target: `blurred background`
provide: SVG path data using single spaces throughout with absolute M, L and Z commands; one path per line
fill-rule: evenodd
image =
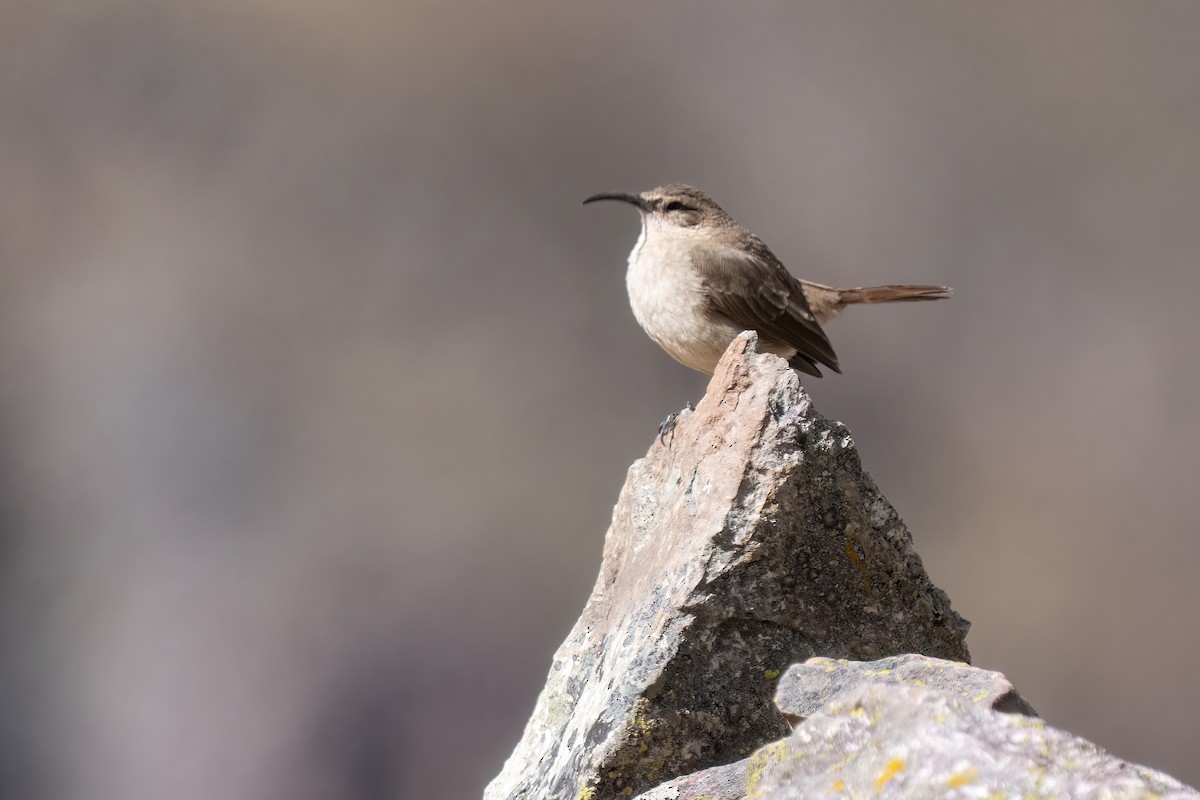
M 946 282 L 957 290 L 948 303 L 853 309 L 829 328 L 846 374 L 806 381 L 820 411 L 851 426 L 867 467 L 907 521 L 930 574 L 974 625 L 969 640 L 976 664 L 1005 672 L 1046 719 L 1126 757 L 1200 784 L 1197 607 L 1200 342 L 1200 3 L 766 1 L 759 4 L 215 0 L 189 3 L 5 1 L 0 13 L 0 637 L 0 795 L 25 799 L 476 798 L 516 743 L 558 645 L 582 608 L 598 569 L 605 527 L 629 463 L 644 453 L 665 414 L 702 395 L 707 379 L 673 363 L 637 329 L 624 296 L 624 260 L 638 233 L 637 215 L 623 206 L 579 206 L 586 195 L 686 180 L 708 190 L 800 276 L 829 283 Z

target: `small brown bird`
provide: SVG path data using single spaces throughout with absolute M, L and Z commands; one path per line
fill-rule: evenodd
M 615 192 L 597 194 L 584 201 L 615 200 L 631 204 L 641 212 L 642 231 L 629 257 L 626 283 L 634 315 L 644 331 L 676 361 L 710 375 L 730 343 L 743 330 L 758 331 L 760 349 L 787 358 L 794 369 L 820 377 L 819 364 L 841 373 L 836 354 L 821 327 L 851 304 L 940 299 L 952 295 L 949 286 L 893 285 L 858 288 L 837 288 L 794 278 L 764 243 L 736 221 L 702 190 L 683 184 L 671 184 L 638 194 Z

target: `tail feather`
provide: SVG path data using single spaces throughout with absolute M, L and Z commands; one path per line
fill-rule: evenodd
M 944 299 L 950 297 L 953 290 L 949 287 L 925 285 L 888 285 L 882 286 L 839 289 L 841 305 L 866 304 L 888 302 Z

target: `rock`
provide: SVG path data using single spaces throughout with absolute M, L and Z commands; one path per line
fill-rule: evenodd
M 740 800 L 745 797 L 747 782 L 747 770 L 750 764 L 750 757 L 733 763 L 712 767 L 687 775 L 676 778 L 638 795 L 636 800 Z
M 780 680 L 775 695 L 775 706 L 794 724 L 865 683 L 892 683 L 953 692 L 975 703 L 1003 712 L 1037 716 L 1036 712 L 1019 694 L 1003 674 L 972 667 L 963 663 L 945 661 L 914 654 L 908 654 L 869 662 L 856 662 L 817 657 L 791 667 Z
M 775 705 L 794 725 L 867 685 L 907 685 L 953 693 L 972 704 L 1003 712 L 1036 716 L 1032 708 L 1001 673 L 975 668 L 961 662 L 954 662 L 913 654 L 908 654 L 869 662 L 858 662 L 817 657 L 789 668 L 780 680 L 775 695 Z M 781 746 L 769 745 L 750 757 L 743 760 L 674 779 L 639 796 L 636 800 L 738 800 L 746 796 L 747 784 L 761 781 L 764 768 Z
M 1089 798 L 1200 798 L 1200 794 L 1166 775 L 1119 760 L 1092 743 L 1051 727 L 1035 717 L 997 712 L 960 694 L 899 684 L 862 683 L 813 713 L 788 738 L 759 750 L 748 762 L 746 797 L 758 800 L 796 800 L 815 797 L 953 798 L 1026 797 Z
M 1116 759 L 1092 743 L 1045 725 L 1001 674 L 914 654 L 862 663 L 817 657 L 790 669 L 780 681 L 775 702 L 798 723 L 794 733 L 740 761 L 674 779 L 639 796 L 636 800 L 782 800 L 828 796 L 849 798 L 885 796 L 896 798 L 1011 797 L 1105 798 L 1138 797 L 1200 798 L 1200 794 L 1166 775 Z
M 520 743 L 485 793 L 485 798 L 608 798 L 632 796 L 678 776 L 732 762 L 787 734 L 790 727 L 771 701 L 777 679 L 789 665 L 816 656 L 865 660 L 912 652 L 966 662 L 966 623 L 952 610 L 947 596 L 928 580 L 902 521 L 862 468 L 848 430 L 817 415 L 794 373 L 781 358 L 755 352 L 756 335 L 746 332 L 729 347 L 696 411 L 682 414 L 666 444 L 655 441 L 646 457 L 631 466 L 606 538 L 600 575 L 579 621 L 555 655 L 549 677 Z
M 682 415 L 667 446 L 660 443 L 631 467 L 608 533 L 600 576 L 582 616 L 555 656 L 549 679 L 517 749 L 485 793 L 485 798 L 612 798 L 639 795 L 640 800 L 784 800 L 826 796 L 915 798 L 1024 796 L 1072 798 L 1156 797 L 1200 799 L 1200 794 L 1161 773 L 1118 760 L 1091 743 L 1046 725 L 1002 674 L 969 667 L 963 638 L 967 627 L 925 575 L 903 524 L 863 471 L 846 428 L 817 416 L 795 375 L 780 358 L 755 353 L 753 334 L 744 334 L 730 346 L 697 410 Z

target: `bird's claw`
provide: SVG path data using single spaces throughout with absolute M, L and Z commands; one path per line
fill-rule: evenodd
M 659 425 L 659 435 L 660 443 L 666 445 L 666 439 L 668 435 L 672 436 L 679 417 L 685 411 L 694 411 L 690 401 L 687 401 L 683 411 L 670 413 Z

